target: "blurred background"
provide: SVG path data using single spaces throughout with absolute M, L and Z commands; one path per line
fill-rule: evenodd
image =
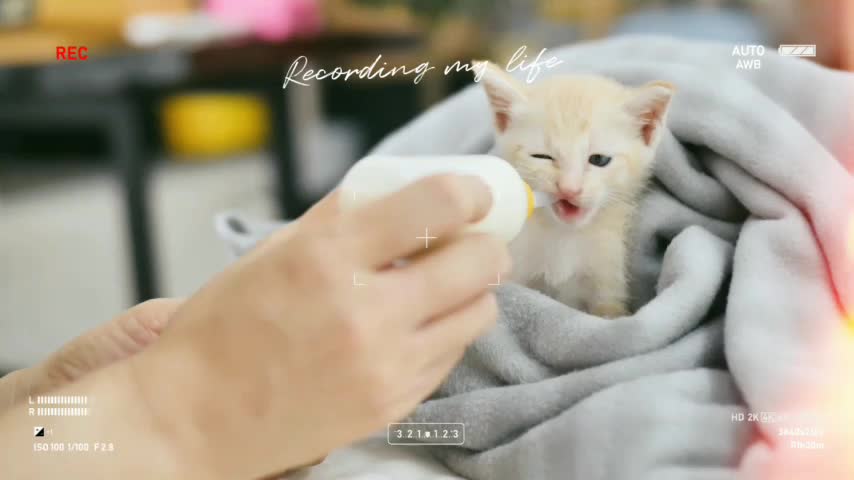
M 187 296 L 231 260 L 211 226 L 214 214 L 232 209 L 260 218 L 295 217 L 336 183 L 347 168 L 379 140 L 433 104 L 471 82 L 470 73 L 441 76 L 441 69 L 415 85 L 410 75 L 351 82 L 326 80 L 282 89 L 285 69 L 301 54 L 315 67 L 362 67 L 381 54 L 388 64 L 414 66 L 426 61 L 439 69 L 460 59 L 487 58 L 503 63 L 523 44 L 534 54 L 542 48 L 626 33 L 653 33 L 742 44 L 764 44 L 774 51 L 779 44 L 817 44 L 817 56 L 811 60 L 838 69 L 854 70 L 854 6 L 847 0 L 683 1 L 635 0 L 0 0 L 0 372 L 32 363 L 87 328 L 102 323 L 133 303 L 155 296 Z M 57 47 L 66 55 L 57 59 Z

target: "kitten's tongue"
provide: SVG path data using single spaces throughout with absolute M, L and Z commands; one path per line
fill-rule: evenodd
M 558 215 L 561 219 L 567 220 L 575 218 L 579 214 L 581 209 L 579 207 L 564 199 L 561 199 L 554 203 L 555 210 Z

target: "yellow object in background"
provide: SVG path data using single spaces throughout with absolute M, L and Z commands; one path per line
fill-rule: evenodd
M 557 21 L 563 21 L 577 24 L 581 29 L 583 38 L 589 39 L 605 36 L 608 32 L 613 22 L 628 9 L 627 3 L 619 0 L 576 0 L 572 1 L 560 0 L 539 0 L 538 5 L 540 14 L 545 17 Z
M 184 158 L 181 160 L 205 160 L 204 157 L 221 156 L 264 148 L 268 143 L 270 132 L 270 112 L 268 106 L 262 99 L 249 94 L 215 93 L 192 93 L 172 97 L 164 101 L 162 108 L 162 124 L 166 145 L 170 152 Z

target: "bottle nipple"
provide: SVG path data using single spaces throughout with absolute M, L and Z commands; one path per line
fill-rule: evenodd
M 534 192 L 527 182 L 523 182 L 526 191 L 527 203 L 527 218 L 530 218 L 536 208 L 546 206 L 553 201 L 552 195 L 542 192 Z
M 526 191 L 527 203 L 527 217 L 529 218 L 532 214 L 536 206 L 536 201 L 534 193 L 530 186 L 525 182 L 523 182 Z

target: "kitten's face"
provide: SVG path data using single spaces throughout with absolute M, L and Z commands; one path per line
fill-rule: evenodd
M 610 205 L 633 202 L 648 181 L 659 135 L 673 89 L 669 84 L 655 83 L 636 89 L 628 88 L 604 78 L 581 76 L 556 77 L 527 87 L 494 67 L 487 67 L 483 82 L 493 109 L 497 140 L 502 156 L 512 164 L 533 189 L 553 194 L 557 200 L 550 207 L 554 220 L 576 227 L 583 227 Z

